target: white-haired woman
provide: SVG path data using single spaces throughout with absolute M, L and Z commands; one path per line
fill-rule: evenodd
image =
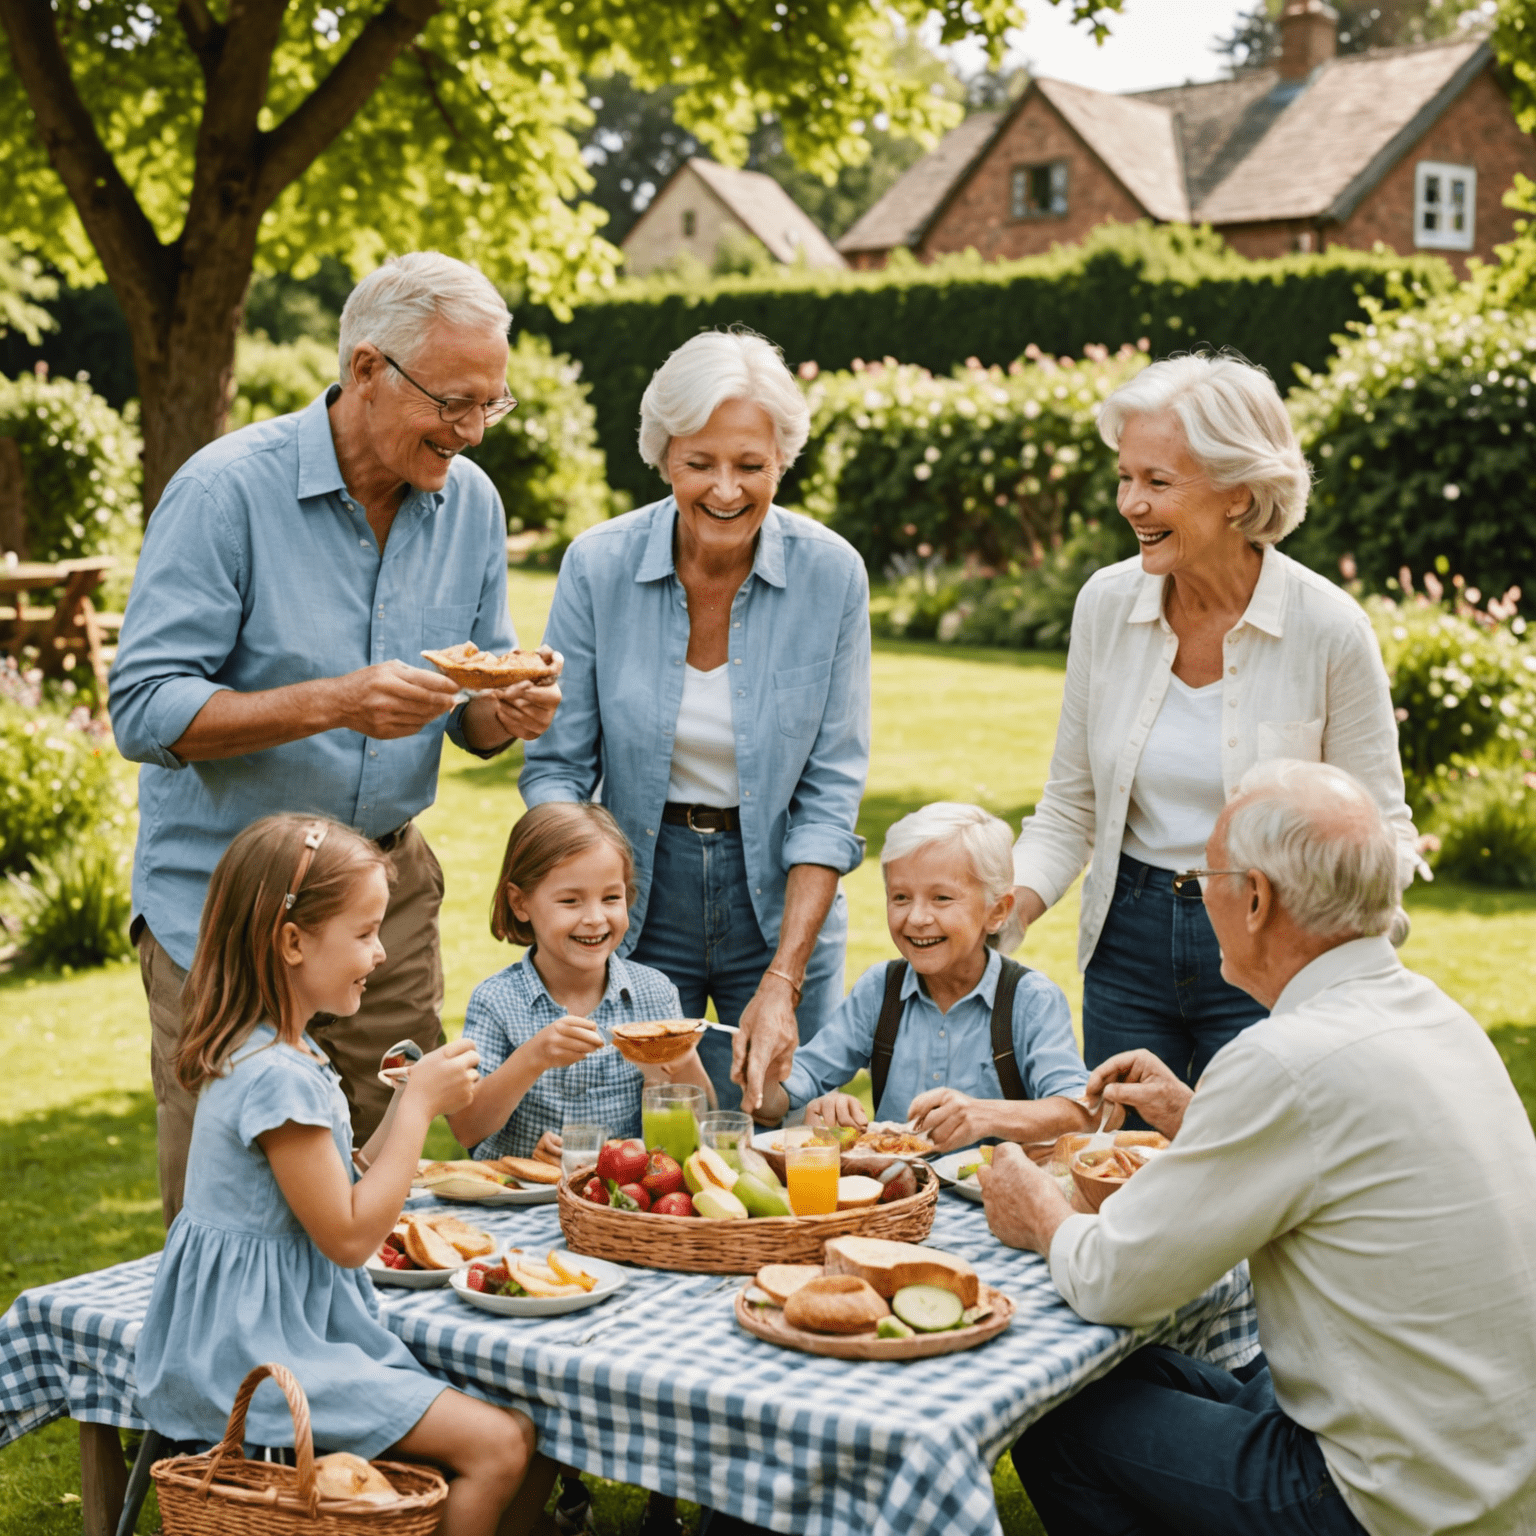
M 1275 546 L 1303 518 L 1311 479 L 1281 399 L 1267 374 L 1233 357 L 1189 355 L 1153 364 L 1104 402 L 1099 431 L 1120 458 L 1118 504 L 1141 544 L 1140 556 L 1095 573 L 1079 595 L 1074 613 L 1062 715 L 1048 785 L 1015 846 L 1016 916 L 1025 927 L 1063 896 L 1092 856 L 1081 899 L 1079 963 L 1084 970 L 1084 1053 L 1090 1067 L 1120 1051 L 1146 1046 L 1192 1085 L 1217 1049 L 1267 1011 L 1221 977 L 1221 955 L 1195 883 L 1174 878 L 1203 864 L 1205 843 L 1227 796 L 1253 763 L 1271 756 L 1326 761 L 1347 769 L 1368 787 L 1397 835 L 1403 887 L 1414 873 L 1416 837 L 1407 805 L 1386 674 L 1369 623 L 1358 605 L 1336 586 L 1283 556 Z
M 760 1108 L 763 1081 L 784 1077 L 799 1039 L 809 1038 L 841 998 L 847 918 L 837 881 L 863 859 L 863 841 L 855 831 L 870 749 L 870 643 L 867 572 L 853 547 L 809 518 L 788 515 L 772 503 L 776 487 L 808 437 L 809 410 L 777 350 L 759 335 L 709 331 L 682 345 L 654 375 L 641 403 L 640 452 L 672 487 L 668 497 L 580 535 L 562 563 L 545 639 L 565 655 L 564 701 L 554 727 L 528 752 L 519 787 L 527 804 L 600 797 L 634 844 L 637 892 L 625 954 L 663 971 L 678 987 L 686 1014 L 701 1016 L 712 999 L 721 1022 L 741 1026 L 732 1051 L 726 1036 L 709 1031 L 699 1051 L 724 1107 Z

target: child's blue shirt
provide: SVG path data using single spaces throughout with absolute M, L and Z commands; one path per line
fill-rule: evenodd
M 991 949 L 982 977 L 972 990 L 942 1014 L 908 964 L 902 987 L 903 1015 L 885 1088 L 874 1118 L 881 1121 L 906 1122 L 912 1100 L 928 1089 L 950 1087 L 975 1098 L 996 1100 L 1005 1097 L 992 1057 L 991 1018 L 1001 967 L 1001 953 Z M 1073 1035 L 1069 1005 L 1063 991 L 1038 971 L 1030 971 L 1020 979 L 1014 998 L 1012 1028 L 1015 1057 L 1028 1099 L 1081 1095 L 1088 1074 Z M 796 1052 L 793 1069 L 783 1085 L 796 1110 L 814 1098 L 840 1089 L 870 1063 L 885 990 L 886 962 L 869 967 L 814 1038 Z
M 566 1123 L 582 1122 L 606 1124 L 612 1137 L 640 1137 L 643 1073 L 609 1044 L 580 1061 L 541 1074 L 505 1125 L 472 1149 L 472 1156 L 483 1161 L 504 1156 L 530 1156 L 545 1131 L 560 1133 Z M 474 990 L 467 1009 L 464 1036 L 478 1049 L 482 1077 L 491 1074 L 547 1025 L 568 1012 L 549 995 L 535 967 L 531 948 L 521 960 L 485 980 Z M 621 1023 L 683 1017 L 678 989 L 658 970 L 610 955 L 606 995 L 589 1019 L 603 1031 Z

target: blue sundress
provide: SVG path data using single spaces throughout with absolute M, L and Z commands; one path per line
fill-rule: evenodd
M 343 1268 L 321 1254 L 290 1209 L 256 1137 L 287 1122 L 328 1127 L 345 1166 L 352 1167 L 349 1109 L 335 1073 L 306 1035 L 313 1057 L 276 1041 L 271 1025 L 260 1025 L 235 1055 L 227 1074 L 204 1085 L 198 1101 L 189 1155 L 184 1207 L 171 1226 L 136 1351 L 136 1384 L 141 1414 L 156 1430 L 176 1441 L 220 1441 L 238 1387 L 250 1368 L 269 1361 L 287 1365 L 308 1395 L 316 1447 L 372 1457 L 401 1440 L 447 1385 L 430 1374 L 382 1322 L 372 1282 L 364 1270 Z M 247 1418 L 247 1443 L 291 1447 L 294 1433 L 286 1400 L 269 1380 L 258 1387 Z

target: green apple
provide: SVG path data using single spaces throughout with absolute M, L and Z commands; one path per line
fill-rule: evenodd
M 698 1215 L 706 1219 L 727 1220 L 747 1220 L 749 1215 L 747 1208 L 732 1192 L 709 1183 L 698 1190 L 693 1196 L 694 1207 Z
M 739 1161 L 735 1165 L 743 1175 L 749 1175 L 775 1191 L 783 1188 L 782 1183 L 775 1174 L 767 1159 L 760 1153 L 749 1147 L 744 1147 L 738 1150 Z

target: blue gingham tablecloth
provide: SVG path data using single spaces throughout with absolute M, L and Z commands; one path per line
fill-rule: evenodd
M 708 1505 L 777 1531 L 827 1536 L 853 1531 L 881 1536 L 998 1536 L 990 1468 L 1025 1426 L 1147 1342 L 1162 1342 L 1231 1369 L 1258 1355 L 1256 1318 L 1245 1264 L 1155 1328 L 1131 1330 L 1085 1323 L 1059 1298 L 1041 1258 L 1006 1248 L 993 1239 L 980 1206 L 944 1193 L 929 1243 L 967 1258 L 989 1284 L 1010 1294 L 1018 1309 L 1009 1330 L 969 1352 L 907 1362 L 854 1362 L 799 1354 L 759 1341 L 734 1323 L 733 1306 L 741 1278 L 636 1269 L 628 1285 L 595 1309 L 539 1320 L 498 1318 L 467 1305 L 450 1291 L 379 1288 L 386 1322 L 433 1372 L 481 1397 L 522 1406 L 538 1424 L 540 1451 L 569 1466 Z M 0 1321 L 0 1445 L 60 1416 L 140 1428 L 134 1397 L 133 1354 L 158 1262 L 156 1255 L 23 1293 Z M 563 1243 L 553 1205 L 474 1212 L 475 1224 L 538 1255 Z M 305 1362 L 287 1361 L 301 1382 Z

